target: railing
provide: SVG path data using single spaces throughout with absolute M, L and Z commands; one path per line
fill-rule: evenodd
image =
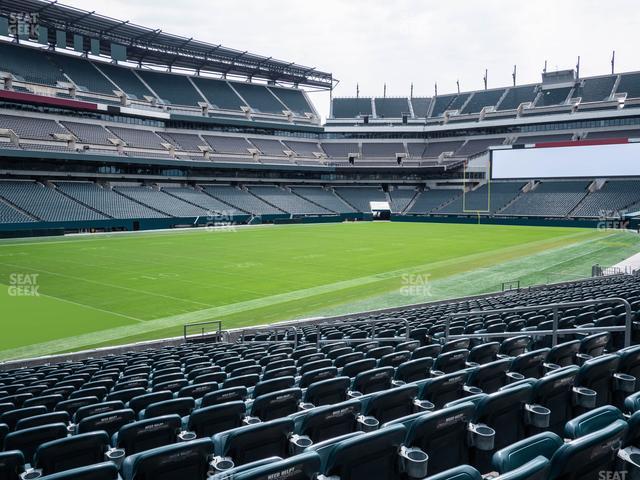
M 262 328 L 243 329 L 240 333 L 239 341 L 242 343 L 265 344 L 267 345 L 272 344 L 292 343 L 294 347 L 298 345 L 298 333 L 296 328 L 292 327 L 266 327 Z M 275 334 L 276 340 L 247 340 L 246 338 L 247 332 L 258 334 L 262 332 Z M 277 340 L 278 337 L 278 332 L 293 332 L 293 340 Z
M 361 321 L 357 320 L 352 322 L 348 322 L 342 323 L 342 325 L 355 324 L 363 324 L 368 327 L 371 326 L 371 333 L 369 337 L 360 339 L 343 338 L 337 339 L 321 339 L 321 328 L 326 327 L 335 326 L 335 323 L 316 324 L 316 346 L 319 348 L 322 344 L 339 343 L 345 343 L 349 344 L 354 343 L 363 343 L 370 342 L 377 339 L 380 340 L 399 343 L 411 340 L 410 336 L 411 330 L 409 322 L 404 318 L 393 318 L 389 319 L 381 320 Z M 394 322 L 404 324 L 405 330 L 405 336 L 383 337 L 376 337 L 376 326 L 383 324 L 387 326 Z
M 218 320 L 214 321 L 211 321 L 187 324 L 183 325 L 183 334 L 185 342 L 192 340 L 198 340 L 211 339 L 218 340 L 223 339 L 227 332 L 222 331 L 222 322 Z M 213 331 L 208 328 L 212 326 L 216 327 Z M 192 333 L 192 329 L 196 329 L 196 333 Z
M 609 298 L 570 302 L 546 304 L 532 306 L 463 312 L 449 315 L 445 322 L 445 342 L 451 339 L 470 338 L 501 338 L 525 335 L 538 336 L 552 336 L 552 346 L 557 345 L 558 334 L 565 334 L 589 332 L 625 332 L 625 347 L 630 346 L 632 329 L 632 312 L 630 304 L 623 298 L 614 297 Z M 450 335 L 451 321 L 458 318 L 464 318 L 472 316 L 485 316 L 491 314 L 514 313 L 519 312 L 544 310 L 550 308 L 553 312 L 553 326 L 551 330 L 520 331 L 516 332 L 472 333 L 457 335 Z M 604 304 L 609 304 L 615 303 L 624 305 L 626 313 L 625 326 L 611 326 L 564 329 L 558 329 L 559 315 L 559 309 Z
M 520 280 L 516 280 L 516 281 L 503 282 L 502 285 L 501 290 L 502 292 L 516 290 L 520 291 Z

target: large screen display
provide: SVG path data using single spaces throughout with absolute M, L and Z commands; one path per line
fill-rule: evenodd
M 561 147 L 531 148 L 523 149 L 496 150 L 492 151 L 492 179 L 536 179 L 566 177 L 597 177 L 640 176 L 640 143 L 626 143 L 620 144 Z

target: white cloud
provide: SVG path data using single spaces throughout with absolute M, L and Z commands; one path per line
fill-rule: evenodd
M 489 87 L 510 85 L 513 64 L 518 65 L 518 83 L 538 82 L 545 58 L 550 69 L 573 67 L 581 54 L 581 75 L 608 74 L 611 51 L 616 49 L 616 71 L 640 70 L 635 48 L 640 11 L 635 0 L 539 0 L 535 1 L 511 0 L 449 0 L 442 2 L 427 0 L 324 0 L 320 2 L 293 0 L 182 0 L 178 2 L 162 0 L 109 0 L 98 2 L 83 0 L 63 0 L 68 4 L 168 32 L 315 67 L 332 73 L 341 81 L 333 94 L 337 96 L 353 96 L 359 83 L 361 95 L 382 95 L 384 82 L 389 96 L 408 95 L 412 81 L 416 95 L 433 95 L 434 82 L 438 82 L 439 93 L 454 92 L 459 78 L 462 90 L 483 88 L 482 78 L 486 67 L 489 71 Z M 328 94 L 314 94 L 313 98 L 319 111 L 325 115 L 329 109 Z

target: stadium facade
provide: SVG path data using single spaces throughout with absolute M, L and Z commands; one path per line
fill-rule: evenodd
M 0 32 L 7 36 L 0 46 L 0 70 L 4 87 L 0 91 L 0 227 L 6 236 L 70 231 L 166 228 L 223 221 L 246 222 L 324 221 L 371 217 L 370 201 L 388 202 L 394 219 L 443 221 L 481 215 L 492 221 L 549 221 L 583 225 L 603 217 L 602 204 L 610 205 L 609 217 L 640 210 L 640 192 L 633 177 L 577 175 L 555 178 L 490 179 L 490 150 L 632 143 L 640 137 L 640 73 L 624 73 L 577 79 L 573 71 L 545 73 L 540 83 L 420 98 L 333 98 L 330 117 L 323 124 L 304 89 L 332 88 L 334 79 L 328 72 L 187 39 L 56 4 L 39 1 L 10 2 L 15 12 L 36 12 L 32 17 L 4 10 Z

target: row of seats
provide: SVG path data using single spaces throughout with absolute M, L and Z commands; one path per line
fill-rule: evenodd
M 242 111 L 242 107 L 251 107 L 254 112 L 283 115 L 283 110 L 288 110 L 301 117 L 314 112 L 313 108 L 300 90 L 256 84 L 248 84 L 204 77 L 192 77 L 148 70 L 138 70 L 39 49 L 3 42 L 0 46 L 2 60 L 0 66 L 2 70 L 13 74 L 16 80 L 51 86 L 58 86 L 62 83 L 74 82 L 80 92 L 90 92 L 115 97 L 117 92 L 122 92 L 132 100 L 143 101 L 154 97 L 161 103 L 194 107 L 205 101 L 218 109 Z

